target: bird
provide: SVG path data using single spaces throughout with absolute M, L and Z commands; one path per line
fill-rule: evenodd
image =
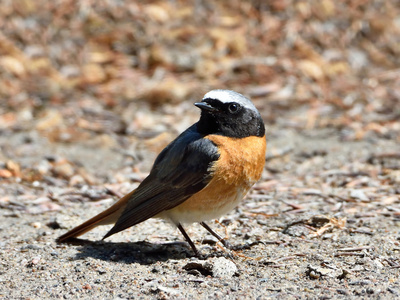
M 58 242 L 68 242 L 100 225 L 115 225 L 104 235 L 103 240 L 119 232 L 153 217 L 165 219 L 172 222 L 181 232 L 197 257 L 199 252 L 182 225 L 199 223 L 228 248 L 230 244 L 213 231 L 205 222 L 219 218 L 236 207 L 255 183 L 260 179 L 265 165 L 266 145 L 265 126 L 261 115 L 250 99 L 232 90 L 215 89 L 206 93 L 201 101 L 193 104 L 201 110 L 199 120 L 183 132 L 162 150 L 155 160 L 148 176 L 140 183 L 138 187 L 120 199 L 109 208 L 59 237 Z

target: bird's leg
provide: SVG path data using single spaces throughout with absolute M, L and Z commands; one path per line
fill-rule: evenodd
M 192 249 L 196 257 L 200 256 L 199 255 L 199 253 L 196 247 L 192 241 L 189 236 L 184 229 L 180 223 L 177 226 L 180 231 L 185 238 L 187 242 L 188 242 Z
M 226 240 L 223 238 L 209 227 L 205 222 L 200 222 L 201 225 L 209 232 L 215 237 L 217 238 L 219 242 L 221 242 L 224 246 L 224 247 L 228 249 L 232 249 L 232 247 L 230 243 Z

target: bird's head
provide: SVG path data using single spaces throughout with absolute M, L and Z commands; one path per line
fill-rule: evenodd
M 247 98 L 239 93 L 229 90 L 212 90 L 205 95 L 201 102 L 198 102 L 194 104 L 201 109 L 201 116 L 197 126 L 199 131 L 204 134 L 219 134 L 235 138 L 241 138 L 251 136 L 257 136 L 261 137 L 265 135 L 265 130 L 264 123 L 259 112 L 251 101 Z

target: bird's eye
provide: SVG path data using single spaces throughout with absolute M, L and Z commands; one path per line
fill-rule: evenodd
M 240 105 L 236 103 L 231 103 L 233 104 L 230 104 L 228 108 L 230 113 L 235 113 L 239 110 L 240 106 Z

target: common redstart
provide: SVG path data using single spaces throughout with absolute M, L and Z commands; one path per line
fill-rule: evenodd
M 64 242 L 81 235 L 98 226 L 103 225 L 114 224 L 110 231 L 105 235 L 103 239 L 153 217 L 158 217 L 172 221 L 184 236 L 196 255 L 199 255 L 196 247 L 181 225 L 184 224 L 198 222 L 226 246 L 230 245 L 210 228 L 204 221 L 218 218 L 233 209 L 241 201 L 252 186 L 260 179 L 265 162 L 266 146 L 265 127 L 259 112 L 250 100 L 244 96 L 236 92 L 228 90 L 212 90 L 205 95 L 201 102 L 193 104 L 202 110 L 200 119 L 181 134 L 165 148 L 161 152 L 156 159 L 150 173 L 136 189 L 123 197 L 111 207 L 68 232 L 58 238 L 58 242 Z

